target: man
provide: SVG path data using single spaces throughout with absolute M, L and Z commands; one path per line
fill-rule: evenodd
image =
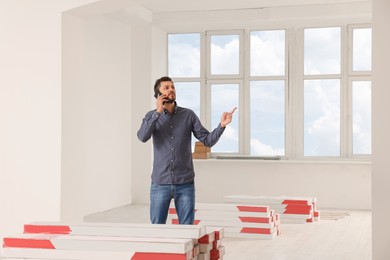
M 154 87 L 154 96 L 156 99 L 156 109 L 149 111 L 144 118 L 137 134 L 140 141 L 146 142 L 153 136 L 154 156 L 153 169 L 151 177 L 152 181 L 150 193 L 150 219 L 153 224 L 165 224 L 167 219 L 171 199 L 173 198 L 180 224 L 193 224 L 194 218 L 195 197 L 194 172 L 191 147 L 191 133 L 206 146 L 210 147 L 216 144 L 226 127 L 232 120 L 232 115 L 236 108 L 229 113 L 224 111 L 219 125 L 211 132 L 204 128 L 199 119 L 192 110 L 178 106 L 176 102 L 176 91 L 172 79 L 166 76 L 156 80 Z

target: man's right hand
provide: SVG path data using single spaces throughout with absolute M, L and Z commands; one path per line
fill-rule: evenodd
M 157 107 L 156 111 L 160 113 L 162 113 L 164 108 L 163 106 L 165 101 L 166 103 L 167 99 L 167 96 L 163 94 L 162 94 L 158 96 L 156 100 L 156 109 Z

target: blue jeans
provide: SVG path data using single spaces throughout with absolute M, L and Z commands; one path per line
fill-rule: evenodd
M 151 184 L 150 199 L 150 219 L 152 224 L 165 224 L 167 219 L 170 204 L 172 197 L 174 200 L 175 206 L 179 220 L 179 224 L 193 224 L 194 220 L 195 194 L 195 186 L 193 182 L 189 184 L 175 184 L 177 185 L 165 184 L 163 185 Z

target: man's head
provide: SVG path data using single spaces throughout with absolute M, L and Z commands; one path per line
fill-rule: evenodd
M 175 101 L 176 99 L 176 93 L 175 88 L 173 82 L 171 78 L 167 76 L 165 76 L 156 80 L 155 84 L 154 85 L 154 97 L 156 98 L 160 95 L 166 95 L 168 102 L 171 103 Z

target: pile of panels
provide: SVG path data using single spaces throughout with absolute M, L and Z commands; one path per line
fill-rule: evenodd
M 267 206 L 262 206 L 242 204 L 231 204 L 227 203 L 223 204 L 207 203 L 196 203 L 195 208 L 195 219 L 194 224 L 209 227 L 219 227 L 224 229 L 225 237 L 253 238 L 262 239 L 272 239 L 279 235 L 280 235 L 280 222 L 278 214 Z M 172 203 L 169 210 L 169 217 L 172 224 L 178 224 L 178 216 L 174 204 Z
M 224 236 L 224 229 L 219 227 L 206 227 L 206 233 L 209 234 L 204 236 L 198 240 L 199 246 L 199 253 L 197 257 L 197 260 L 222 260 L 224 255 L 225 255 L 225 248 L 222 244 L 222 239 Z
M 74 225 L 66 225 L 58 223 L 34 223 L 24 225 L 24 233 L 16 236 L 7 236 L 3 238 L 2 259 L 7 260 L 25 259 L 34 260 L 47 260 L 51 259 L 62 260 L 154 260 L 190 260 L 223 259 L 219 258 L 210 258 L 217 253 L 212 250 L 214 246 L 219 246 L 221 256 L 225 249 L 217 241 L 223 237 L 223 229 L 208 229 L 204 226 L 186 225 L 142 224 L 86 223 Z
M 223 197 L 225 202 L 234 204 L 239 203 L 244 203 L 256 205 L 265 205 L 269 206 L 276 211 L 276 213 L 280 214 L 281 222 L 284 223 L 304 223 L 318 221 L 320 216 L 320 212 L 316 208 L 317 202 L 315 197 L 305 197 L 271 196 L 260 196 L 238 195 L 231 195 Z

